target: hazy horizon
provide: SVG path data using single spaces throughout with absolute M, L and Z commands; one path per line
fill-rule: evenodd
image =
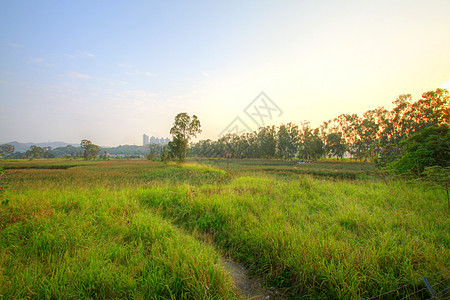
M 31 2 L 12 1 L 1 3 L 0 34 L 0 144 L 15 141 L 23 143 L 44 141 L 77 143 L 86 138 L 101 146 L 142 145 L 142 135 L 168 137 L 175 115 L 184 112 L 198 115 L 203 131 L 198 139 L 216 139 L 235 119 L 252 131 L 258 127 L 258 121 L 249 111 L 253 102 L 263 91 L 272 105 L 273 113 L 264 126 L 307 120 L 314 126 L 344 113 L 356 113 L 360 115 L 367 110 L 382 106 L 391 109 L 393 101 L 401 94 L 412 94 L 414 100 L 418 100 L 422 93 L 441 87 L 450 89 L 450 34 L 450 1 L 380 1 L 376 2 L 346 1 L 246 1 L 171 3 L 166 2 L 134 1 L 123 3 L 80 1 L 47 1 Z

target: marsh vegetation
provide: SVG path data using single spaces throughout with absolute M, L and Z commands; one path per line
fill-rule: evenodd
M 400 181 L 382 182 L 363 176 L 372 166 L 351 162 L 319 162 L 306 167 L 275 160 L 205 161 L 180 165 L 173 163 L 165 164 L 143 160 L 90 162 L 82 161 L 34 161 L 3 161 L 6 172 L 1 184 L 6 187 L 1 195 L 0 220 L 0 295 L 5 298 L 138 298 L 165 299 L 239 299 L 239 294 L 223 264 L 222 257 L 228 257 L 248 268 L 249 275 L 259 277 L 265 287 L 275 287 L 286 298 L 356 298 L 373 296 L 446 269 L 450 260 L 450 245 L 449 222 L 440 190 L 417 184 L 413 185 Z M 420 288 L 419 283 L 399 292 L 404 296 Z M 355 172 L 352 180 L 342 176 L 334 176 L 336 172 Z M 436 283 L 449 277 L 448 270 L 435 277 Z M 318 172 L 330 172 L 328 177 L 312 175 Z

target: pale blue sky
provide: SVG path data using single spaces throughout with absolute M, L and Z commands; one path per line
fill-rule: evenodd
M 342 113 L 359 113 L 380 106 L 390 109 L 397 95 L 410 92 L 417 100 L 422 93 L 441 86 L 450 79 L 450 1 L 184 1 L 0 1 L 0 143 L 16 140 L 23 142 L 62 141 L 77 143 L 85 137 L 100 145 L 142 144 L 142 133 L 163 137 L 167 137 L 175 115 L 180 112 L 198 115 L 203 127 L 201 139 L 214 138 L 238 116 L 253 129 L 257 128 L 242 111 L 263 90 L 284 112 L 269 122 L 275 124 L 308 120 L 315 126 Z

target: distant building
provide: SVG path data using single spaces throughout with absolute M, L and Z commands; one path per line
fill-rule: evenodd
M 168 144 L 170 140 L 171 139 L 165 138 L 160 138 L 152 136 L 150 139 L 150 144 L 159 144 L 163 146 Z
M 149 137 L 148 135 L 144 134 L 143 137 L 143 145 L 154 144 L 158 144 L 163 146 L 168 144 L 170 141 L 170 139 L 168 138 L 163 138 L 153 137 L 155 136 Z
M 148 144 L 149 144 L 149 136 L 145 134 L 143 134 L 143 144 L 144 146 Z

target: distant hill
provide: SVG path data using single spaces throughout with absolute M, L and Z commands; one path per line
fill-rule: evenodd
M 29 143 L 21 143 L 17 141 L 6 143 L 3 144 L 12 144 L 15 148 L 15 154 L 10 157 L 17 158 L 25 158 L 24 153 L 29 150 L 32 145 L 35 145 L 43 148 L 46 147 L 51 147 L 52 149 L 50 152 L 50 158 L 55 157 L 61 157 L 74 156 L 78 157 L 82 156 L 82 149 L 80 148 L 80 144 L 71 144 L 63 142 Z M 150 151 L 150 145 L 141 146 L 133 145 L 121 145 L 116 147 L 101 147 L 101 151 L 102 155 L 106 150 L 109 156 L 116 157 L 124 157 L 128 156 L 133 157 L 142 157 Z M 158 144 L 154 144 L 161 148 L 160 151 L 162 151 L 162 146 Z
M 62 142 L 51 142 L 31 143 L 22 143 L 15 141 L 6 143 L 4 144 L 10 144 L 14 146 L 15 148 L 15 152 L 25 152 L 29 150 L 30 146 L 35 145 L 41 147 L 52 147 L 52 149 L 54 149 L 60 147 L 64 147 L 68 145 L 79 146 L 79 144 L 73 144 Z

